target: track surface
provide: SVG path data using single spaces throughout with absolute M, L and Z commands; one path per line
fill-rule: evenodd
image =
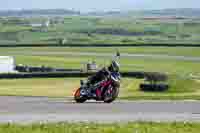
M 6 55 L 25 55 L 23 56 L 29 55 L 34 56 L 32 55 L 39 56 L 57 55 L 76 56 L 88 56 L 105 57 L 112 57 L 113 55 L 114 54 L 106 53 L 102 53 L 86 52 L 49 52 L 45 51 L 41 52 L 34 52 L 36 51 L 28 52 L 25 51 L 21 52 L 8 52 L 10 51 L 6 52 Z M 163 54 L 132 54 L 122 53 L 121 56 L 123 58 L 139 58 L 152 59 L 156 59 L 161 60 L 159 59 L 173 60 L 190 61 L 196 62 L 200 62 L 200 58 L 198 57 L 183 56 L 179 56 Z
M 126 101 L 117 101 L 111 104 L 108 104 L 90 101 L 83 104 L 79 104 L 75 103 L 69 98 L 58 98 L 36 97 L 28 97 L 0 96 L 0 123 L 14 122 L 21 123 L 25 123 L 42 122 L 46 121 L 51 122 L 58 122 L 62 121 L 75 122 L 114 122 L 141 121 L 200 121 L 200 101 L 132 101 L 134 102 Z

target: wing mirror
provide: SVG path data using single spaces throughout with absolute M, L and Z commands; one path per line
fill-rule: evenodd
M 84 85 L 84 81 L 82 80 L 80 80 L 80 85 Z
M 120 53 L 121 52 L 117 51 L 116 56 L 119 57 L 120 57 Z

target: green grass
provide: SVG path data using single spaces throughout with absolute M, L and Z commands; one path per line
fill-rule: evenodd
M 59 97 L 72 97 L 74 93 L 75 90 L 79 87 L 80 83 L 79 84 L 80 79 L 87 79 L 85 78 L 55 78 L 47 79 L 40 78 L 36 79 L 26 79 L 0 80 L 0 95 L 26 96 L 38 96 Z M 122 78 L 119 97 L 121 99 L 143 100 L 146 99 L 172 99 L 170 100 L 179 99 L 200 99 L 200 82 L 198 82 L 194 80 L 185 80 L 174 78 L 169 78 L 171 79 L 169 83 L 170 85 L 170 90 L 164 93 L 148 93 L 140 91 L 139 87 L 140 83 L 143 83 L 143 80 L 138 79 L 126 78 Z
M 60 78 L 62 79 L 24 79 L 6 80 L 0 80 L 1 83 L 0 88 L 0 95 L 6 95 L 25 96 L 40 96 L 57 97 L 61 97 L 72 96 L 75 89 L 79 87 L 79 79 L 75 79 L 71 78 L 67 79 Z
M 25 30 L 29 30 L 31 28 L 29 27 L 22 26 L 12 25 L 5 25 L 1 26 L 0 32 L 17 32 Z
M 166 123 L 146 122 L 135 122 L 133 123 L 124 123 L 106 124 L 86 123 L 63 123 L 43 124 L 22 125 L 10 124 L 6 124 L 0 125 L 0 132 L 5 133 L 95 133 L 124 133 L 173 133 L 199 133 L 200 128 L 200 124 L 198 123 L 186 123 L 180 122 Z
M 200 57 L 200 48 L 192 47 L 124 47 L 120 48 L 116 47 L 108 47 L 104 48 L 98 47 L 89 47 L 85 48 L 81 47 L 43 47 L 34 47 L 30 48 L 1 48 L 0 50 L 1 54 L 6 54 L 10 52 L 22 52 L 28 53 L 33 51 L 40 52 L 46 52 L 44 51 L 53 52 L 87 52 L 106 53 L 113 53 L 117 50 L 118 50 L 122 53 L 139 54 L 158 54 L 183 56 L 185 56 Z

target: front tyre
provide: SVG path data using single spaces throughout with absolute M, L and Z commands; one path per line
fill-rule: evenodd
M 114 101 L 118 96 L 119 92 L 119 87 L 114 87 L 107 89 L 104 94 L 104 101 L 103 99 L 104 103 L 110 103 Z
M 74 96 L 74 100 L 78 103 L 84 103 L 87 99 L 83 97 L 81 97 L 80 90 L 81 92 L 81 88 L 78 88 L 75 93 Z

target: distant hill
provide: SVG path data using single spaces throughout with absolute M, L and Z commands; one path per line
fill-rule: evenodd
M 199 9 L 187 8 L 184 8 L 180 9 L 172 9 L 154 10 L 148 10 L 130 11 L 117 11 L 97 12 L 81 13 L 78 11 L 63 9 L 44 9 L 26 10 L 14 10 L 0 11 L 0 16 L 30 16 L 51 15 L 83 15 L 102 16 L 136 16 L 141 17 L 160 16 L 169 16 L 188 17 L 200 17 L 200 7 Z
M 71 10 L 61 9 L 36 9 L 34 10 L 12 10 L 0 11 L 0 16 L 31 16 L 46 15 L 76 15 L 81 13 L 78 11 Z
M 187 8 L 183 8 L 181 9 L 171 9 L 155 10 L 140 10 L 134 11 L 122 12 L 116 11 L 100 12 L 92 12 L 88 13 L 88 15 L 92 15 L 105 16 L 110 16 L 108 15 L 117 16 L 135 16 L 142 17 L 159 16 L 164 16 L 162 17 L 166 16 L 187 17 L 200 17 L 200 8 L 198 9 Z
M 187 8 L 184 8 L 180 9 L 167 9 L 159 10 L 141 11 L 144 15 L 155 16 L 175 16 L 190 17 L 200 17 L 200 8 L 198 9 Z

